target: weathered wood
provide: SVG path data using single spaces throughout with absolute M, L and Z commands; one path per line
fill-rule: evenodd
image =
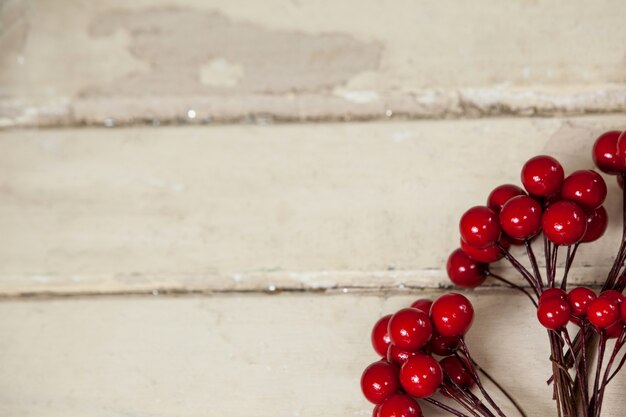
M 626 126 L 626 116 L 561 119 L 507 119 L 435 122 L 214 127 L 13 131 L 0 133 L 0 295 L 40 292 L 71 293 L 110 293 L 168 291 L 231 291 L 289 289 L 435 287 L 448 283 L 443 266 L 448 255 L 458 244 L 457 219 L 466 208 L 484 202 L 492 187 L 505 182 L 519 183 L 519 171 L 524 161 L 535 154 L 550 153 L 561 159 L 567 171 L 592 167 L 590 152 L 594 136 L 607 129 Z M 614 222 L 603 241 L 581 248 L 571 279 L 598 283 L 605 276 L 617 248 L 620 205 L 619 190 L 613 178 L 607 177 L 610 193 L 607 206 Z
M 204 2 L 179 0 L 137 1 L 107 0 L 98 2 L 61 0 L 53 3 L 38 1 L 7 1 L 0 3 L 0 126 L 197 122 L 245 120 L 329 120 L 386 118 L 391 115 L 410 118 L 475 116 L 499 114 L 527 115 L 626 111 L 626 29 L 623 24 L 626 3 L 621 0 L 573 1 L 439 2 L 428 0 L 388 4 L 377 0 L 333 2 L 294 2 L 290 0 Z
M 360 394 L 359 378 L 363 368 L 376 359 L 369 342 L 370 328 L 377 318 L 404 306 L 416 297 L 433 294 L 416 293 L 411 297 L 288 295 L 277 296 L 116 298 L 0 301 L 0 415 L 7 417 L 42 416 L 48 417 L 189 416 L 267 417 L 282 416 L 369 416 L 372 408 Z M 469 294 L 478 313 L 467 341 L 477 360 L 523 404 L 530 417 L 556 416 L 549 389 L 545 383 L 549 371 L 546 335 L 535 320 L 533 310 L 525 298 L 503 292 Z M 622 416 L 626 378 L 621 374 L 606 397 L 605 417 Z M 432 417 L 445 415 L 425 406 L 426 415 Z M 505 400 L 500 399 L 506 410 L 512 409 Z

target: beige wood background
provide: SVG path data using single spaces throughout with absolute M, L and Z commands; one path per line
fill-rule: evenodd
M 375 359 L 369 345 L 369 328 L 378 317 L 423 296 L 436 296 L 448 282 L 443 269 L 448 253 L 458 245 L 457 220 L 466 207 L 482 203 L 494 185 L 518 181 L 519 169 L 528 157 L 547 152 L 561 159 L 567 171 L 592 167 L 590 151 L 594 137 L 607 129 L 626 129 L 626 6 L 623 1 L 359 1 L 133 1 L 0 1 L 0 417 L 147 416 L 370 416 L 371 409 L 358 390 L 361 369 Z M 545 337 L 525 299 L 500 287 L 467 292 L 479 312 L 469 341 L 480 361 L 512 391 L 533 417 L 555 416 L 545 380 L 548 367 Z M 614 179 L 607 177 L 610 192 L 606 205 L 613 220 L 606 236 L 598 243 L 582 247 L 571 276 L 575 281 L 597 286 L 609 269 L 619 236 L 620 197 Z M 605 416 L 621 416 L 626 378 L 619 376 L 606 406 Z M 501 273 L 515 276 L 504 264 Z M 442 415 L 426 407 L 429 416 Z

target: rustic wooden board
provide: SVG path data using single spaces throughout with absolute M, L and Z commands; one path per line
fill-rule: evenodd
M 339 295 L 333 296 L 308 295 L 189 297 L 142 297 L 4 301 L 0 303 L 0 415 L 7 417 L 42 417 L 197 416 L 256 417 L 275 416 L 369 416 L 372 408 L 361 396 L 359 382 L 361 370 L 376 358 L 369 344 L 369 328 L 379 316 L 397 310 L 423 293 L 396 297 Z M 477 359 L 524 405 L 530 417 L 556 416 L 545 382 L 548 372 L 548 351 L 545 333 L 535 321 L 531 305 L 522 297 L 503 292 L 491 292 L 471 297 L 476 306 L 477 318 L 467 341 Z M 626 379 L 622 373 L 608 395 L 604 416 L 615 417 L 623 415 L 623 391 L 626 387 Z M 432 417 L 445 415 L 425 406 L 426 415 Z
M 574 1 L 439 1 L 381 2 L 376 0 L 303 2 L 289 0 L 247 1 L 155 0 L 55 1 L 9 1 L 0 3 L 0 126 L 29 125 L 201 122 L 258 119 L 300 120 L 385 118 L 391 115 L 405 117 L 447 117 L 511 114 L 524 115 L 624 111 L 626 107 L 626 29 L 623 24 L 626 5 L 622 0 Z
M 0 295 L 40 292 L 69 293 L 109 293 L 166 291 L 234 291 L 330 289 L 346 287 L 372 288 L 435 287 L 448 283 L 443 268 L 449 252 L 458 245 L 457 218 L 470 206 L 483 203 L 492 187 L 504 182 L 517 182 L 522 163 L 534 154 L 549 153 L 559 157 L 568 171 L 591 167 L 590 150 L 594 136 L 607 129 L 626 126 L 626 116 L 557 119 L 504 119 L 434 122 L 166 128 L 38 130 L 9 131 L 0 134 Z M 602 242 L 582 248 L 571 278 L 585 282 L 602 281 L 616 251 L 619 225 L 615 222 Z M 607 178 L 610 190 L 607 206 L 612 217 L 619 220 L 620 200 L 614 179 Z

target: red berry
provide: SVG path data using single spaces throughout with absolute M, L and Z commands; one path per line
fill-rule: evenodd
M 392 343 L 402 350 L 411 351 L 416 351 L 422 348 L 430 340 L 432 333 L 432 326 L 428 314 L 420 310 L 413 308 L 406 308 L 400 310 L 393 315 L 389 322 L 389 334 Z
M 621 133 L 620 131 L 609 131 L 597 138 L 594 144 L 592 153 L 593 159 L 597 167 L 602 171 L 609 174 L 618 174 L 624 170 L 624 164 L 617 155 L 618 140 Z
M 626 302 L 624 302 L 620 304 L 620 308 L 621 318 L 624 323 L 626 323 Z
M 462 216 L 460 220 L 459 227 L 462 239 L 470 245 L 480 248 L 485 248 L 494 244 L 500 239 L 501 231 L 497 212 L 485 206 L 475 206 L 466 211 Z
M 558 192 L 564 179 L 564 170 L 557 160 L 549 156 L 542 155 L 529 159 L 522 168 L 521 179 L 523 184 L 527 191 L 532 195 L 546 197 L 550 196 Z
M 452 355 L 454 352 L 458 350 L 460 340 L 459 337 L 455 337 L 443 336 L 435 333 L 431 339 L 427 346 L 427 350 L 432 353 L 437 355 L 444 356 Z
M 587 310 L 590 303 L 597 298 L 595 293 L 590 289 L 586 287 L 575 287 L 568 293 L 567 298 L 571 311 L 572 315 L 579 317 L 585 317 L 587 314 Z
M 472 305 L 466 297 L 457 293 L 448 293 L 441 296 L 433 302 L 431 309 L 431 318 L 437 333 L 444 336 L 455 337 L 464 335 L 468 331 L 472 324 L 474 315 L 474 310 Z
M 539 299 L 539 303 L 541 303 L 549 299 L 553 299 L 553 298 L 565 300 L 567 299 L 567 293 L 563 290 L 559 288 L 549 288 L 542 293 Z
M 558 201 L 548 207 L 545 211 L 542 218 L 542 226 L 545 236 L 556 245 L 564 245 L 566 246 L 574 244 L 581 240 L 585 233 L 587 225 L 587 217 L 583 209 L 574 203 L 567 201 Z
M 489 263 L 496 262 L 504 256 L 504 252 L 500 249 L 498 245 L 493 245 L 489 247 L 485 248 L 479 248 L 472 246 L 468 244 L 460 238 L 460 245 L 463 252 L 470 258 L 477 262 L 485 263 Z M 511 243 L 505 238 L 500 238 L 499 244 L 508 249 Z
M 601 206 L 605 199 L 607 194 L 607 187 L 605 181 L 599 174 L 592 170 L 580 170 L 572 173 L 564 180 L 561 189 L 561 198 L 571 201 L 588 210 L 593 210 Z
M 463 389 L 468 389 L 475 383 L 469 371 L 470 367 L 468 362 L 462 363 L 460 359 L 456 356 L 449 356 L 440 360 L 440 364 L 444 373 L 457 385 Z
M 398 368 L 394 365 L 384 361 L 379 361 L 371 364 L 364 370 L 361 379 L 361 388 L 366 399 L 375 404 L 381 404 L 390 396 L 398 392 L 400 387 L 399 378 L 399 373 Z
M 588 306 L 587 314 L 589 322 L 598 328 L 605 329 L 614 324 L 620 317 L 620 312 L 618 304 L 613 299 L 598 297 L 597 299 L 592 301 Z
M 387 354 L 387 349 L 391 342 L 391 340 L 388 334 L 388 325 L 391 315 L 386 315 L 378 320 L 375 324 L 372 330 L 371 335 L 371 342 L 374 349 L 380 356 L 385 357 Z
M 622 303 L 624 299 L 624 298 L 623 294 L 618 291 L 614 290 L 605 290 L 598 296 L 601 298 L 606 298 L 612 300 L 618 304 L 618 305 Z
M 500 212 L 503 206 L 507 201 L 516 196 L 522 195 L 526 195 L 525 191 L 521 188 L 515 185 L 509 184 L 505 184 L 497 187 L 489 194 L 487 201 L 487 206 L 496 212 Z
M 618 320 L 612 325 L 608 327 L 605 331 L 607 338 L 612 339 L 618 338 L 621 334 L 624 328 L 624 323 L 620 320 Z
M 409 396 L 404 394 L 398 394 L 389 398 L 382 404 L 380 406 L 377 417 L 422 417 L 422 412 L 420 407 L 416 400 Z
M 428 299 L 418 299 L 412 303 L 410 307 L 413 308 L 420 310 L 426 313 L 427 314 L 429 314 L 431 305 L 432 305 L 432 300 Z
M 570 318 L 570 308 L 568 302 L 563 299 L 557 298 L 550 298 L 539 304 L 537 311 L 537 317 L 539 321 L 545 328 L 553 330 L 559 329 L 567 324 Z
M 505 233 L 515 239 L 524 240 L 531 238 L 539 232 L 541 227 L 542 211 L 540 204 L 533 198 L 526 196 L 518 196 L 510 199 L 503 207 L 500 213 L 500 223 Z
M 606 210 L 602 205 L 587 215 L 587 228 L 585 233 L 581 241 L 584 242 L 591 242 L 596 240 L 600 238 L 605 232 L 607 228 L 608 222 L 608 216 Z
M 429 397 L 436 392 L 442 382 L 443 376 L 441 368 L 439 364 L 432 356 L 421 354 L 417 354 L 407 360 L 400 370 L 400 381 L 402 386 L 407 393 L 418 398 L 425 398 Z
M 457 249 L 452 252 L 448 259 L 446 268 L 450 280 L 456 285 L 461 287 L 472 288 L 479 286 L 486 280 L 486 265 L 482 264 L 471 259 L 460 249 Z
M 416 352 L 411 352 L 403 350 L 399 348 L 392 344 L 389 345 L 387 355 L 386 354 L 387 361 L 395 364 L 401 367 L 405 363 L 408 358 L 417 354 Z
M 622 131 L 617 141 L 617 155 L 619 164 L 623 167 L 626 167 L 626 131 Z

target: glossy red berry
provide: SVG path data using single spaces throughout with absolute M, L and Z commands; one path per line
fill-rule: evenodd
M 375 324 L 372 330 L 371 335 L 371 342 L 374 349 L 380 356 L 385 357 L 387 353 L 388 346 L 392 343 L 388 333 L 388 325 L 391 315 L 386 315 L 378 320 Z
M 380 406 L 377 417 L 422 417 L 422 412 L 420 407 L 416 400 L 409 396 L 404 394 L 398 394 L 389 398 L 382 404 Z
M 620 305 L 620 308 L 621 318 L 624 323 L 626 323 L 626 302 L 622 302 Z
M 568 302 L 560 298 L 550 298 L 539 304 L 537 311 L 537 317 L 539 321 L 545 328 L 553 330 L 559 329 L 567 324 L 570 318 L 570 308 Z
M 585 317 L 587 314 L 587 310 L 590 303 L 597 298 L 596 294 L 590 289 L 586 287 L 575 287 L 568 293 L 567 298 L 571 310 L 571 314 L 578 317 Z
M 600 299 L 601 298 L 606 298 L 615 301 L 618 305 L 622 303 L 624 300 L 624 295 L 618 291 L 614 290 L 606 290 L 599 294 Z
M 541 227 L 542 211 L 540 204 L 533 198 L 526 196 L 518 196 L 510 199 L 503 207 L 499 217 L 501 226 L 505 233 L 515 239 L 524 240 L 531 238 L 539 232 Z
M 521 178 L 523 184 L 527 191 L 532 195 L 546 197 L 550 196 L 558 192 L 564 179 L 564 171 L 561 165 L 557 160 L 550 156 L 540 155 L 528 160 L 522 169 Z
M 467 210 L 462 216 L 460 220 L 459 227 L 462 239 L 468 244 L 480 248 L 485 248 L 494 245 L 500 239 L 501 231 L 497 212 L 485 206 L 476 206 Z
M 371 364 L 364 370 L 361 379 L 361 389 L 366 399 L 375 404 L 381 404 L 392 395 L 398 392 L 400 388 L 399 373 L 397 366 L 384 361 L 379 361 Z
M 429 314 L 432 303 L 432 300 L 428 299 L 418 299 L 412 303 L 410 307 L 413 308 L 420 310 L 426 313 L 427 314 Z
M 617 141 L 617 154 L 618 160 L 621 166 L 626 167 L 626 131 L 622 131 Z
M 462 363 L 460 359 L 456 356 L 449 356 L 440 360 L 440 364 L 445 375 L 446 375 L 458 386 L 463 389 L 468 389 L 475 383 L 469 371 L 469 362 Z
M 550 205 L 543 214 L 542 221 L 542 226 L 544 234 L 550 241 L 557 245 L 564 245 L 566 246 L 574 244 L 581 240 L 585 233 L 587 225 L 587 217 L 583 209 L 574 203 L 567 201 L 559 201 Z
M 500 248 L 498 245 L 493 245 L 489 247 L 485 248 L 479 248 L 472 246 L 468 244 L 460 238 L 460 243 L 461 249 L 468 257 L 477 262 L 484 263 L 489 263 L 496 262 L 504 256 L 504 252 Z M 507 249 L 510 247 L 510 242 L 505 238 L 501 238 L 498 244 Z
M 588 210 L 594 210 L 603 204 L 607 194 L 607 187 L 603 178 L 596 172 L 592 170 L 580 170 L 572 173 L 564 180 L 561 189 L 561 198 L 571 201 Z
M 424 347 L 431 337 L 432 333 L 432 326 L 428 314 L 420 310 L 413 308 L 406 308 L 400 310 L 393 315 L 390 320 L 388 329 L 391 342 L 399 348 L 408 351 L 416 351 Z
M 559 288 L 549 288 L 542 293 L 539 299 L 539 303 L 541 303 L 549 299 L 557 298 L 558 299 L 566 300 L 567 298 L 567 293 L 563 290 Z
M 596 240 L 603 236 L 607 228 L 608 224 L 608 215 L 605 208 L 602 205 L 590 213 L 587 213 L 587 228 L 581 242 L 591 242 Z
M 443 376 L 441 368 L 438 362 L 432 356 L 421 354 L 417 354 L 407 360 L 400 370 L 400 379 L 402 388 L 409 394 L 418 398 L 427 398 L 434 394 L 442 383 Z
M 521 195 L 526 195 L 526 192 L 521 188 L 515 185 L 511 184 L 504 184 L 495 188 L 489 195 L 487 201 L 487 206 L 496 212 L 500 212 L 504 204 L 509 200 L 514 197 Z
M 602 329 L 606 329 L 615 323 L 620 317 L 620 310 L 618 305 L 613 299 L 598 297 L 597 299 L 592 301 L 588 306 L 587 314 L 589 322 L 598 328 Z
M 448 259 L 446 267 L 448 276 L 453 283 L 458 286 L 468 288 L 473 288 L 482 284 L 486 278 L 486 265 L 478 262 L 472 259 L 461 249 L 457 249 L 452 252 Z
M 612 325 L 608 327 L 605 331 L 607 338 L 612 339 L 618 338 L 621 335 L 624 328 L 624 323 L 620 320 L 618 320 Z
M 416 355 L 418 352 L 412 352 L 403 350 L 399 348 L 392 344 L 390 344 L 388 350 L 386 357 L 388 362 L 396 364 L 397 366 L 401 366 L 412 356 Z
M 599 169 L 604 172 L 610 174 L 618 174 L 624 170 L 624 164 L 617 155 L 618 151 L 617 146 L 621 131 L 609 131 L 597 138 L 594 144 L 592 154 L 594 162 Z
M 472 305 L 466 297 L 457 293 L 448 293 L 441 296 L 434 301 L 431 310 L 431 319 L 437 333 L 443 336 L 456 337 L 464 335 L 472 325 L 474 314 L 474 310 Z
M 458 350 L 460 341 L 459 337 L 454 337 L 444 336 L 434 333 L 432 337 L 427 346 L 427 351 L 433 354 L 442 356 L 446 356 L 451 355 Z

